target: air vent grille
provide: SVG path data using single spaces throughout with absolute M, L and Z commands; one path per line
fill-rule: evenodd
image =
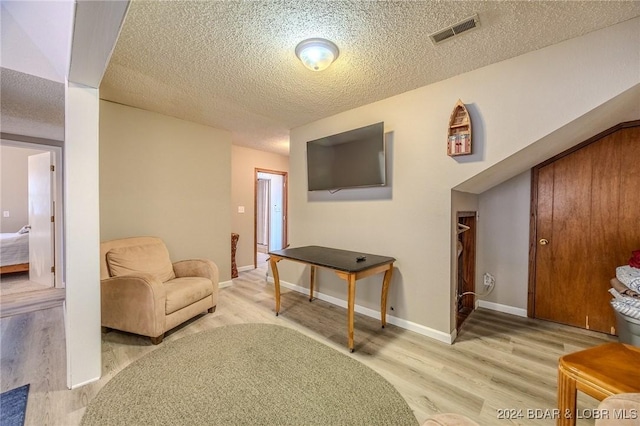
M 480 22 L 477 14 L 475 15 L 455 24 L 443 29 L 433 33 L 429 36 L 434 44 L 438 44 L 444 41 L 452 38 L 459 35 L 464 32 L 480 27 Z

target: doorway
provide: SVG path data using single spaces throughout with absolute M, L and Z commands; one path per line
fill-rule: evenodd
M 288 203 L 287 186 L 287 172 L 255 168 L 254 213 L 254 267 L 266 265 L 269 251 L 282 249 L 288 245 L 287 238 L 288 221 L 287 208 Z
M 456 243 L 457 263 L 456 330 L 459 330 L 466 318 L 472 313 L 475 308 L 475 302 L 476 296 L 475 292 L 476 260 L 476 212 L 457 212 L 457 239 Z
M 535 167 L 532 173 L 530 264 L 528 316 L 616 335 L 616 320 L 609 302 L 610 279 L 616 276 L 616 267 L 627 264 L 632 251 L 638 248 L 640 241 L 639 213 L 640 193 L 637 189 L 637 183 L 640 179 L 640 121 L 618 125 Z
M 13 299 L 19 300 L 26 294 L 63 288 L 63 279 L 56 271 L 56 265 L 60 265 L 62 260 L 62 203 L 56 201 L 62 199 L 62 147 L 6 139 L 2 139 L 0 146 L 2 161 L 2 193 L 1 197 L 2 225 L 2 243 L 0 293 L 3 297 L 3 307 Z

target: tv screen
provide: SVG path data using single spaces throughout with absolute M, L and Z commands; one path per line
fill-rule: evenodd
M 376 186 L 384 186 L 386 182 L 385 166 L 384 122 L 375 124 L 319 139 L 307 142 L 308 191 L 329 190 L 336 190 L 348 188 Z

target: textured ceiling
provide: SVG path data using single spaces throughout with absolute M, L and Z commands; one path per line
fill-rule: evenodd
M 640 1 L 479 1 L 238 1 L 159 1 L 133 0 L 100 89 L 100 95 L 104 99 L 232 131 L 233 144 L 288 155 L 289 129 L 500 61 L 639 16 Z M 27 74 L 2 69 L 2 130 L 6 132 L 62 138 L 64 126 L 64 90 L 61 84 L 50 84 Z M 318 73 L 307 70 L 297 59 L 294 50 L 297 43 L 309 37 L 326 37 L 340 47 L 340 57 L 328 70 Z M 482 27 L 434 47 L 427 35 L 477 13 Z M 29 122 L 40 122 L 42 129 L 34 129 Z
M 234 144 L 288 155 L 289 129 L 531 51 L 639 16 L 640 1 L 568 1 L 564 2 L 514 1 L 330 1 L 141 1 L 133 0 L 100 89 L 101 98 L 231 131 Z M 327 70 L 318 74 L 307 69 L 296 59 L 294 49 L 298 42 L 311 37 L 325 37 L 340 47 L 340 58 Z M 434 47 L 427 35 L 477 13 L 482 27 Z
M 32 75 L 5 68 L 0 68 L 0 127 L 2 132 L 14 134 L 60 140 L 64 140 L 64 84 Z

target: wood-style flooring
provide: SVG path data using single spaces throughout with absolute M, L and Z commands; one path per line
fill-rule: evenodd
M 35 291 L 51 288 L 51 286 L 46 286 L 29 280 L 29 271 L 23 272 L 7 273 L 0 275 L 0 296 L 4 296 L 16 293 Z
M 309 302 L 306 295 L 283 289 L 281 314 L 277 318 L 274 314 L 273 285 L 265 282 L 265 268 L 241 273 L 232 286 L 221 289 L 216 313 L 202 315 L 168 333 L 161 345 L 203 330 L 239 323 L 271 323 L 293 328 L 366 364 L 392 383 L 411 407 L 420 423 L 433 413 L 452 412 L 468 415 L 482 425 L 553 425 L 556 421 L 527 415 L 527 410 L 550 410 L 556 408 L 557 362 L 560 355 L 615 340 L 607 335 L 543 321 L 528 319 L 481 309 L 472 313 L 462 327 L 454 344 L 448 345 L 392 325 L 381 330 L 378 320 L 355 314 L 355 353 L 350 354 L 346 348 L 346 310 L 320 300 Z M 107 381 L 130 363 L 156 349 L 147 338 L 115 331 L 103 335 L 102 357 L 103 377 L 97 382 L 70 391 L 66 387 L 66 363 L 62 306 L 8 317 L 0 319 L 0 392 L 31 383 L 25 425 L 78 425 L 87 404 Z M 597 408 L 598 401 L 579 393 L 578 408 L 585 410 Z M 498 414 L 505 409 L 522 410 L 524 417 L 517 419 L 498 419 Z M 580 418 L 577 425 L 593 425 L 593 420 Z

